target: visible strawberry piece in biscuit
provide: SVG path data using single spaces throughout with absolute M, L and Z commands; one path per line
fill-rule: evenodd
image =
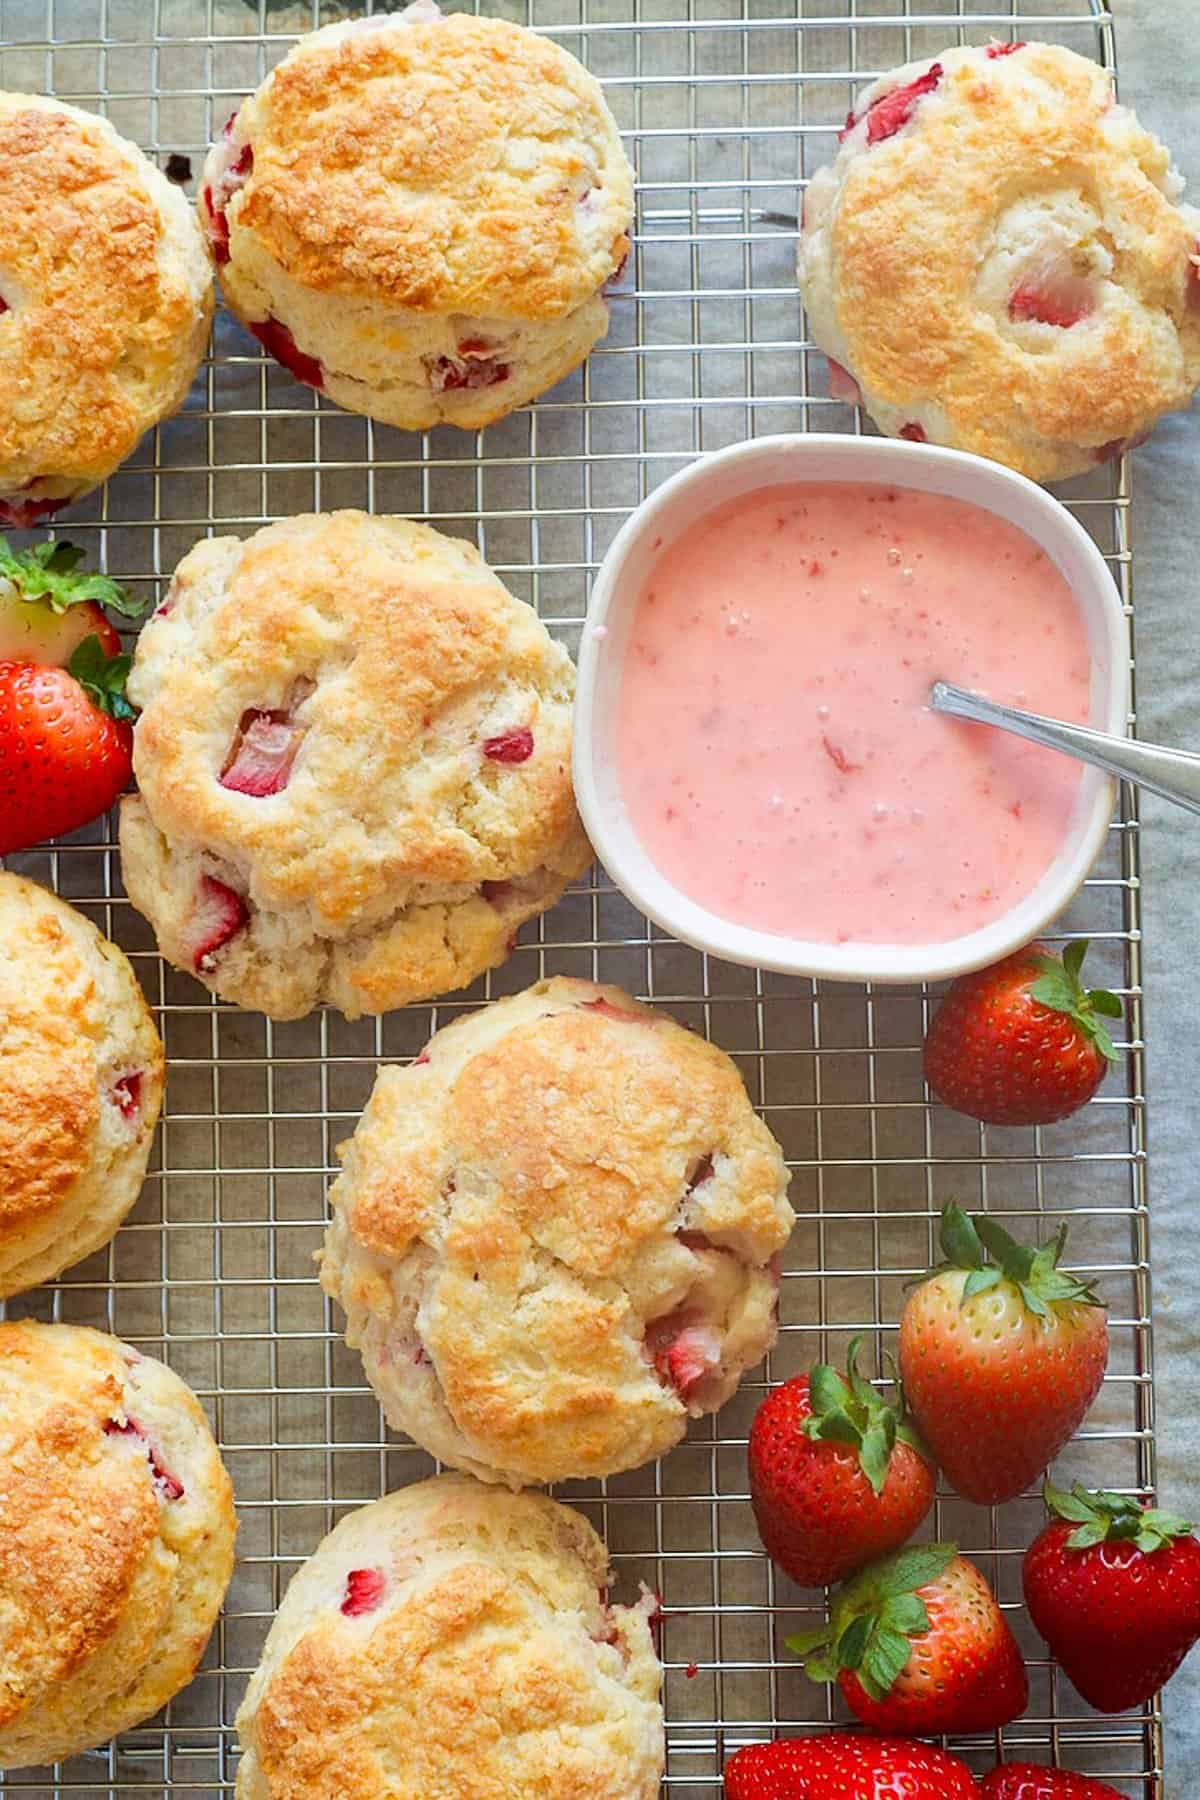
M 489 760 L 504 764 L 521 764 L 532 756 L 534 748 L 534 736 L 530 727 L 516 727 L 491 736 L 483 741 L 482 748 L 484 756 Z
M 377 1568 L 354 1569 L 347 1574 L 345 1595 L 339 1608 L 346 1617 L 357 1617 L 377 1609 L 384 1595 L 386 1584 L 384 1572 Z
M 251 709 L 244 713 L 229 758 L 219 778 L 221 786 L 232 791 L 258 798 L 274 795 L 286 788 L 303 733 L 287 711 Z
M 234 890 L 210 875 L 203 874 L 198 888 L 191 932 L 191 954 L 194 970 L 201 974 L 211 972 L 216 954 L 246 926 L 249 920 L 249 910 L 243 898 Z
M 319 391 L 324 386 L 324 371 L 321 362 L 301 351 L 288 327 L 272 316 L 264 320 L 250 322 L 249 329 L 270 355 L 301 382 Z
M 867 114 L 868 144 L 873 146 L 895 135 L 909 121 L 921 99 L 936 90 L 943 77 L 943 65 L 935 62 L 924 75 L 901 87 L 892 90 L 872 103 Z

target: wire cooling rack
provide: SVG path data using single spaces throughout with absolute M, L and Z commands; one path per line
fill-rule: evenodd
M 124 900 L 111 833 L 103 825 L 14 862 L 82 906 L 132 957 L 159 1016 L 169 1061 L 167 1100 L 152 1171 L 137 1209 L 108 1249 L 8 1311 L 96 1324 L 168 1359 L 209 1409 L 236 1486 L 240 1517 L 238 1572 L 200 1674 L 162 1717 L 58 1769 L 0 1777 L 10 1794 L 228 1794 L 237 1768 L 233 1713 L 288 1578 L 342 1512 L 429 1471 L 426 1457 L 388 1432 L 312 1273 L 336 1144 L 350 1133 L 381 1059 L 409 1057 L 449 1016 L 556 971 L 624 982 L 731 1051 L 792 1165 L 798 1221 L 782 1291 L 782 1334 L 769 1366 L 658 1467 L 564 1490 L 605 1532 L 624 1598 L 643 1580 L 663 1594 L 670 1800 L 717 1795 L 724 1758 L 738 1745 L 833 1716 L 825 1690 L 807 1685 L 782 1641 L 818 1614 L 760 1554 L 748 1504 L 744 1444 L 763 1388 L 866 1333 L 877 1354 L 892 1341 L 906 1280 L 930 1261 L 937 1212 L 946 1200 L 1072 1226 L 1072 1262 L 1097 1278 L 1111 1304 L 1112 1360 L 1099 1402 L 1059 1471 L 1148 1495 L 1154 1480 L 1143 1105 L 1137 816 L 1127 791 L 1105 854 L 1060 932 L 1093 937 L 1096 971 L 1127 997 L 1125 1058 L 1101 1096 L 1071 1123 L 1039 1132 L 989 1131 L 925 1103 L 918 1056 L 931 993 L 796 981 L 713 962 L 651 929 L 599 874 L 522 935 L 510 964 L 463 996 L 352 1025 L 329 1013 L 282 1026 L 224 1007 L 159 961 L 146 927 Z M 474 538 L 490 562 L 574 650 L 595 565 L 629 508 L 695 453 L 769 430 L 860 430 L 854 411 L 827 398 L 822 360 L 805 345 L 787 218 L 810 171 L 827 158 L 857 81 L 910 58 L 993 37 L 1048 36 L 1113 66 L 1112 21 L 1095 0 L 955 5 L 926 0 L 722 0 L 483 0 L 493 10 L 550 32 L 603 79 L 639 175 L 638 241 L 605 345 L 550 397 L 477 436 L 440 429 L 418 439 L 340 413 L 291 381 L 223 314 L 187 407 L 61 529 L 149 598 L 199 535 L 250 530 L 294 511 L 350 505 L 411 514 Z M 164 166 L 171 152 L 199 161 L 215 130 L 304 28 L 368 8 L 246 0 L 0 0 L 0 83 L 98 107 Z M 1002 1750 L 1104 1776 L 1128 1796 L 1162 1795 L 1159 1715 L 1093 1716 L 1050 1665 L 1019 1608 L 1019 1554 L 1042 1521 L 1036 1496 L 991 1513 L 942 1494 L 934 1525 L 976 1557 L 996 1585 L 1031 1662 L 1029 1712 L 1001 1735 L 958 1746 L 980 1770 Z M 1064 490 L 1130 600 L 1129 493 L 1123 464 Z

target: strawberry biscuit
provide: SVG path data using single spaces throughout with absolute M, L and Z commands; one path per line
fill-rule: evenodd
M 498 1494 L 462 1477 L 445 1475 L 403 1489 L 347 1515 L 297 1572 L 283 1600 L 236 1721 L 244 1753 L 236 1777 L 240 1800 L 584 1800 L 656 1800 L 664 1766 L 661 1672 L 644 1606 L 608 1604 L 609 1561 L 603 1543 L 583 1516 L 539 1494 Z
M 548 39 L 506 20 L 441 13 L 431 0 L 419 0 L 405 12 L 325 27 L 303 38 L 231 120 L 205 165 L 199 206 L 231 308 L 284 367 L 346 408 L 413 431 L 444 422 L 478 428 L 529 402 L 580 363 L 608 326 L 602 287 L 628 255 L 633 177 L 600 87 L 572 56 Z
M 960 49 L 893 71 L 862 92 L 847 120 L 835 163 L 815 176 L 805 196 L 798 272 L 812 335 L 831 360 L 833 392 L 860 400 L 885 433 L 986 455 L 1043 482 L 1077 475 L 1140 441 L 1165 412 L 1187 406 L 1200 379 L 1200 211 L 1178 203 L 1184 185 L 1164 147 L 1114 97 L 1109 73 L 1074 52 L 1040 42 Z
M 0 525 L 31 526 L 99 485 L 128 457 L 145 431 L 180 408 L 204 353 L 213 307 L 212 270 L 201 233 L 185 199 L 136 147 L 119 136 L 105 119 L 51 99 L 0 93 L 0 212 L 5 224 L 0 250 Z
M 391 1423 L 445 1462 L 510 1486 L 610 1474 L 661 1456 L 683 1437 L 689 1419 L 717 1410 L 776 1339 L 777 1259 L 793 1225 L 783 1158 L 725 1053 L 614 987 L 556 977 L 442 1029 L 412 1067 L 383 1067 L 334 1185 L 320 1279 L 347 1313 L 347 1332 Z
M 164 1071 L 162 1045 L 141 990 L 126 957 L 89 920 L 48 891 L 14 873 L 0 872 L 0 1298 L 49 1280 L 108 1242 L 140 1193 L 162 1097 Z
M 268 527 L 245 542 L 231 537 L 202 541 L 181 562 L 163 606 L 143 630 L 129 682 L 130 697 L 144 709 L 135 731 L 134 766 L 141 792 L 122 804 L 120 840 L 127 893 L 155 928 L 163 955 L 221 996 L 279 1019 L 298 1017 L 325 1001 L 354 1018 L 461 987 L 506 958 L 520 924 L 550 906 L 591 860 L 570 786 L 572 665 L 529 607 L 509 594 L 471 546 L 406 520 L 348 512 L 302 516 Z
M 0 1324 L 0 1761 L 0 1769 L 44 1765 L 95 1746 L 154 1714 L 191 1679 L 203 1653 L 232 1572 L 235 1523 L 231 1485 L 199 1403 L 174 1372 L 106 1334 L 80 1327 L 23 1321 Z

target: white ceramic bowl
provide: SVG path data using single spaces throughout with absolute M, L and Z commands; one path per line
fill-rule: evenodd
M 580 653 L 574 739 L 574 778 L 581 815 L 598 855 L 616 885 L 641 911 L 673 935 L 721 959 L 783 972 L 848 980 L 898 983 L 942 979 L 989 964 L 1036 937 L 1073 898 L 1102 847 L 1113 808 L 1114 783 L 1099 771 L 1085 768 L 1074 814 L 1059 854 L 1033 890 L 1009 912 L 982 928 L 944 942 L 915 945 L 816 942 L 739 925 L 708 910 L 669 880 L 648 855 L 630 821 L 622 796 L 615 755 L 617 701 L 633 611 L 658 554 L 699 516 L 743 493 L 772 485 L 818 481 L 882 483 L 945 495 L 981 506 L 1017 526 L 1049 554 L 1074 592 L 1089 634 L 1092 668 L 1089 721 L 1096 728 L 1125 736 L 1130 702 L 1129 641 L 1117 588 L 1096 546 L 1066 509 L 1041 487 L 1000 465 L 952 450 L 891 440 L 807 434 L 754 439 L 705 456 L 665 482 L 630 517 L 607 553 L 594 586 Z

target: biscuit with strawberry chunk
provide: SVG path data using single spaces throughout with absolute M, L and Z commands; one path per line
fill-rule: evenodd
M 497 1493 L 461 1476 L 445 1475 L 413 1484 L 346 1515 L 291 1580 L 236 1720 L 243 1751 L 237 1774 L 236 1800 L 549 1800 L 656 1800 L 665 1761 L 660 1669 L 645 1603 L 610 1604 L 606 1548 L 584 1516 L 542 1495 Z
M 521 923 L 548 908 L 587 866 L 591 853 L 576 813 L 571 778 L 573 667 L 531 608 L 510 595 L 471 546 L 409 521 L 347 511 L 288 519 L 249 538 L 203 540 L 181 562 L 163 605 L 142 632 L 129 682 L 130 697 L 142 708 L 132 753 L 140 792 L 122 805 L 120 836 L 126 891 L 155 928 L 162 954 L 225 998 L 280 1019 L 302 1016 L 324 1001 L 353 1018 L 458 989 L 506 959 Z
M 812 336 L 830 360 L 832 395 L 857 398 L 883 432 L 988 456 L 1042 482 L 1078 475 L 1141 441 L 1165 412 L 1186 407 L 1200 381 L 1200 210 L 1179 203 L 1184 184 L 1163 145 L 1114 99 L 1110 73 L 1084 57 L 1048 43 L 1016 42 L 953 50 L 886 74 L 861 93 L 845 123 L 836 160 L 812 179 L 804 200 L 798 272 Z
M 5 222 L 0 251 L 0 526 L 31 527 L 98 486 L 128 457 L 147 430 L 180 409 L 204 354 L 214 305 L 212 269 L 202 235 L 186 199 L 136 146 L 119 136 L 108 120 L 53 99 L 18 93 L 0 93 L 0 214 Z
M 108 1242 L 140 1194 L 162 1098 L 164 1070 L 163 1047 L 140 987 L 125 955 L 88 919 L 44 888 L 11 872 L 0 872 L 0 1298 L 46 1282 Z
M 170 1368 L 106 1334 L 82 1327 L 26 1321 L 0 1323 L 0 1748 L 0 1769 L 40 1766 L 76 1755 L 151 1717 L 189 1681 L 198 1666 L 232 1574 L 236 1525 L 231 1484 L 202 1410 L 192 1392 Z
M 662 1455 L 682 1438 L 690 1419 L 717 1410 L 776 1340 L 779 1255 L 792 1228 L 787 1171 L 778 1146 L 750 1103 L 735 1066 L 722 1051 L 616 988 L 557 977 L 442 1028 L 412 1067 L 383 1067 L 333 1188 L 320 1279 L 347 1314 L 347 1333 L 390 1422 L 448 1464 L 509 1485 L 612 1474 Z
M 633 177 L 601 88 L 566 49 L 522 26 L 497 18 L 442 14 L 432 0 L 418 0 L 408 11 L 328 26 L 303 38 L 229 121 L 206 161 L 199 205 L 229 306 L 279 363 L 345 408 L 412 431 L 444 422 L 477 429 L 527 403 L 579 365 L 608 326 L 604 286 L 628 257 Z

